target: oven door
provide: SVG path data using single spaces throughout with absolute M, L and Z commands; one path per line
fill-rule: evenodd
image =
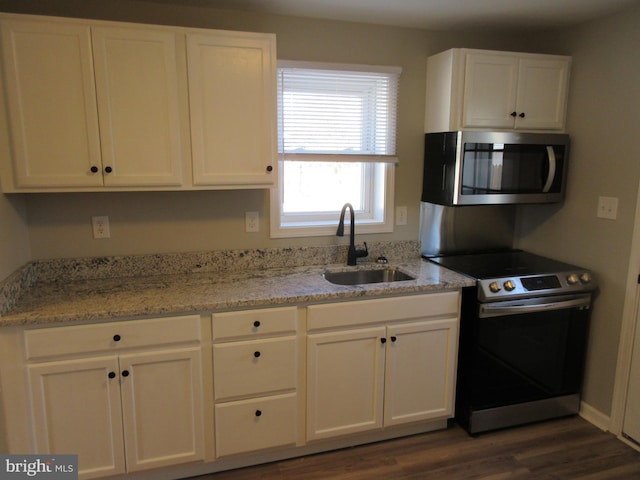
M 463 363 L 471 369 L 470 379 L 469 402 L 472 410 L 491 408 L 580 393 L 582 381 L 591 298 L 590 294 L 538 298 L 479 304 L 477 316 L 470 327 L 466 324 L 466 334 L 472 337 L 465 340 L 466 358 Z

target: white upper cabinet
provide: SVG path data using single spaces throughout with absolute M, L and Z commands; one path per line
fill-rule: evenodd
M 274 35 L 233 32 L 187 34 L 187 54 L 189 78 L 189 94 L 194 184 L 233 188 L 237 185 L 272 186 L 277 182 L 276 164 L 276 56 Z
M 425 132 L 464 129 L 487 129 L 541 131 L 564 129 L 570 65 L 570 57 L 561 56 L 460 49 L 452 49 L 428 58 L 427 70 L 427 98 L 425 120 Z
M 95 72 L 105 185 L 181 185 L 182 179 L 181 120 L 180 122 L 176 52 L 176 34 L 172 31 L 121 27 L 96 27 L 92 29 Z
M 102 186 L 102 176 L 91 171 L 101 172 L 102 168 L 93 68 L 90 27 L 82 24 L 17 20 L 2 21 L 2 41 L 10 130 L 13 139 L 12 147 L 15 187 L 27 187 Z
M 4 192 L 50 191 L 92 191 L 269 188 L 277 184 L 276 73 L 275 35 L 71 19 L 1 14 L 3 67 L 6 71 L 4 85 L 10 148 L 0 161 L 0 178 Z

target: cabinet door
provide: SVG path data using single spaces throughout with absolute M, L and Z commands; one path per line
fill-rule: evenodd
M 61 187 L 102 185 L 100 145 L 91 48 L 90 30 L 88 25 L 33 21 L 4 20 L 1 24 L 5 76 L 13 154 L 14 180 L 16 187 Z
M 513 56 L 495 54 L 475 53 L 468 53 L 466 59 L 463 106 L 463 127 L 480 127 L 513 128 L 514 124 L 514 118 L 511 114 L 515 111 L 518 76 L 518 59 Z
M 385 335 L 385 327 L 372 327 L 339 332 L 312 334 L 307 337 L 307 440 L 313 440 L 360 432 L 382 427 L 384 378 L 385 344 L 380 341 Z
M 187 34 L 187 49 L 194 185 L 215 185 L 225 188 L 248 186 L 272 187 L 277 180 L 276 163 L 276 86 L 275 37 L 270 35 L 228 32 L 206 34 Z
M 409 323 L 388 327 L 385 387 L 384 425 L 387 426 L 422 420 L 453 417 L 458 329 L 457 318 Z
M 125 472 L 125 465 L 117 356 L 54 362 L 28 366 L 28 372 L 32 395 L 34 428 L 37 452 L 43 454 L 78 454 L 80 478 L 84 479 L 108 476 Z
M 564 128 L 569 72 L 569 64 L 568 60 L 522 59 L 519 65 L 518 86 L 516 106 L 517 114 L 515 126 L 519 129 L 560 129 Z
M 200 346 L 189 348 L 135 353 L 120 356 L 120 373 L 122 380 L 122 401 L 127 467 L 129 472 L 204 459 L 203 416 L 201 362 Z
M 182 169 L 179 100 L 176 52 L 176 34 L 172 32 L 139 28 L 93 27 L 92 32 L 103 161 L 104 185 L 125 186 L 176 186 L 181 184 Z

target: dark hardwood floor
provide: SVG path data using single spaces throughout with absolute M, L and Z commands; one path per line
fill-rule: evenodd
M 472 439 L 458 425 L 445 430 L 262 465 L 196 477 L 197 480 L 302 480 L 327 479 L 337 480 L 414 479 L 453 480 L 470 479 L 479 480 L 542 479 L 557 480 L 572 479 L 595 480 L 608 479 L 640 480 L 640 453 L 615 438 L 612 434 L 603 432 L 578 416 L 487 433 Z

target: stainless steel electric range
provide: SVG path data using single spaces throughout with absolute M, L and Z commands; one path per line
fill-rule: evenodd
M 509 251 L 433 257 L 428 260 L 476 279 L 476 286 L 463 290 L 456 400 L 456 420 L 471 434 L 578 413 L 592 298 L 596 283 L 591 272 L 582 268 L 522 251 Z

